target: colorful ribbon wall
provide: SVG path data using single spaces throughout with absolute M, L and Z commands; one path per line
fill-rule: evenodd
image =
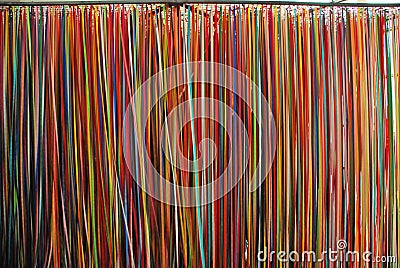
M 277 261 L 258 263 L 257 254 L 266 247 L 268 251 L 314 250 L 318 253 L 336 246 L 337 241 L 346 240 L 348 250 L 371 251 L 377 255 L 400 255 L 399 241 L 400 139 L 400 64 L 400 8 L 380 8 L 205 5 L 168 6 L 162 5 L 106 5 L 98 6 L 0 7 L 0 185 L 0 222 L 2 266 L 96 266 L 177 267 L 277 267 Z M 244 72 L 259 86 L 271 106 L 277 128 L 277 147 L 272 168 L 262 186 L 252 194 L 247 190 L 249 171 L 229 194 L 211 204 L 191 209 L 166 205 L 150 197 L 139 188 L 127 169 L 122 150 L 122 124 L 124 112 L 135 89 L 153 74 L 169 66 L 196 59 L 226 64 Z M 223 169 L 227 141 L 225 133 L 216 131 L 209 132 L 218 145 L 219 164 L 215 173 Z M 234 107 L 235 96 L 208 85 L 206 92 Z M 187 98 L 184 88 L 165 98 L 163 105 L 171 105 Z M 189 129 L 182 132 L 183 146 L 190 156 L 194 154 Z M 159 142 L 154 129 L 159 129 L 161 121 L 153 120 L 149 126 L 153 146 Z M 312 267 L 312 263 L 282 263 L 281 266 Z M 200 88 L 193 87 L 193 96 L 205 94 Z M 254 131 L 251 116 L 246 122 L 250 132 Z M 349 263 L 347 267 L 362 267 L 364 263 Z M 328 260 L 316 265 L 328 267 Z M 157 109 L 155 119 L 163 116 Z M 166 174 L 171 167 L 162 166 Z

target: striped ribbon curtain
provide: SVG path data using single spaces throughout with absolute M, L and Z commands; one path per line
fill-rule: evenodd
M 303 251 L 314 250 L 318 255 L 329 248 L 337 248 L 337 241 L 346 241 L 346 250 L 363 252 L 369 250 L 375 254 L 399 256 L 400 126 L 400 49 L 400 8 L 275 6 L 265 5 L 193 5 L 173 6 L 155 5 L 113 5 L 0 7 L 0 198 L 1 266 L 97 266 L 174 267 L 272 267 L 278 266 L 311 267 L 313 262 L 278 263 L 276 259 L 261 264 L 258 252 Z M 249 182 L 256 163 L 258 143 L 255 119 L 234 92 L 215 85 L 181 86 L 159 99 L 147 125 L 146 144 L 157 169 L 167 180 L 188 186 L 208 183 L 225 169 L 231 148 L 241 148 L 242 144 L 232 144 L 218 122 L 196 120 L 180 131 L 180 146 L 189 159 L 198 155 L 195 138 L 207 136 L 215 142 L 217 150 L 213 166 L 195 181 L 196 174 L 182 171 L 168 163 L 157 145 L 163 142 L 158 134 L 168 113 L 181 101 L 204 96 L 216 98 L 239 113 L 250 136 L 250 160 L 243 177 L 231 191 L 214 202 L 195 207 L 171 206 L 155 199 L 142 190 L 129 171 L 123 153 L 123 119 L 132 96 L 144 81 L 165 68 L 190 61 L 208 61 L 230 66 L 245 74 L 257 85 L 268 102 L 276 124 L 276 148 L 271 168 L 263 184 L 255 192 L 248 192 Z M 349 267 L 364 267 L 362 261 L 349 263 Z M 149 99 L 143 98 L 135 108 L 139 110 Z M 331 263 L 325 260 L 316 265 L 327 268 Z

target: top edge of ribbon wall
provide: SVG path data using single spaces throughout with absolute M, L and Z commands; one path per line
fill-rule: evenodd
M 68 6 L 77 5 L 147 5 L 154 4 L 161 5 L 165 4 L 170 5 L 200 5 L 204 4 L 219 5 L 258 5 L 256 6 L 265 5 L 299 6 L 297 5 L 308 6 L 318 6 L 325 7 L 323 6 L 352 7 L 395 7 L 400 6 L 399 2 L 393 0 L 377 1 L 360 1 L 332 0 L 334 1 L 326 0 L 294 1 L 286 0 L 274 0 L 270 1 L 266 0 L 204 0 L 142 0 L 137 1 L 123 0 L 111 0 L 107 1 L 99 0 L 84 1 L 74 0 L 62 0 L 48 1 L 38 0 L 34 1 L 28 0 L 21 0 L 17 1 L 13 0 L 7 1 L 0 1 L 0 6 L 49 6 L 66 5 Z
M 164 14 L 170 7 L 179 8 L 182 17 L 187 17 L 188 11 L 204 13 L 211 12 L 222 12 L 233 17 L 237 15 L 240 10 L 245 10 L 250 12 L 263 13 L 269 10 L 273 10 L 279 14 L 294 15 L 299 15 L 305 12 L 310 19 L 322 16 L 325 24 L 329 24 L 334 21 L 345 21 L 354 17 L 356 21 L 360 19 L 372 18 L 376 15 L 387 17 L 386 26 L 386 31 L 390 31 L 394 25 L 398 28 L 398 21 L 390 19 L 400 14 L 400 6 L 339 6 L 335 5 L 331 6 L 312 5 L 305 5 L 297 3 L 294 5 L 264 4 L 227 4 L 195 3 L 180 5 L 171 5 L 166 3 L 130 4 L 95 4 L 88 2 L 91 4 L 83 5 L 63 5 L 59 4 L 41 5 L 36 6 L 34 5 L 2 5 L 0 2 L 0 12 L 10 12 L 28 16 L 44 14 L 44 18 L 49 14 L 70 14 L 82 12 L 97 16 L 98 15 L 116 11 L 122 14 L 131 14 L 135 13 L 139 14 L 150 11 Z
M 236 16 L 239 11 L 245 9 L 251 12 L 264 12 L 272 9 L 281 14 L 300 14 L 307 10 L 312 12 L 306 12 L 312 17 L 324 15 L 326 22 L 330 21 L 326 15 L 333 15 L 335 19 L 345 19 L 349 16 L 354 16 L 354 18 L 371 17 L 376 14 L 390 18 L 395 14 L 400 14 L 400 7 L 395 6 L 391 7 L 365 6 L 361 7 L 351 6 L 334 6 L 302 5 L 292 5 L 250 4 L 246 5 L 226 4 L 208 4 L 186 4 L 173 7 L 179 8 L 182 16 L 187 16 L 187 11 L 191 10 L 194 12 L 208 12 L 212 11 L 217 12 L 221 11 L 232 16 Z M 38 11 L 40 15 L 54 12 L 64 14 L 79 12 L 88 12 L 92 14 L 114 11 L 119 11 L 128 14 L 135 12 L 141 13 L 150 11 L 155 12 L 164 12 L 171 6 L 167 4 L 106 4 L 70 5 L 43 5 L 35 6 L 31 5 L 11 6 L 2 6 L 0 3 L 0 12 L 11 11 L 28 15 L 35 15 Z M 392 23 L 388 20 L 388 31 L 392 27 Z M 361 17 L 359 12 L 363 13 Z
M 125 10 L 127 11 L 132 10 L 159 11 L 160 8 L 175 7 L 179 8 L 183 10 L 188 9 L 192 9 L 196 11 L 209 11 L 222 8 L 226 11 L 236 11 L 240 9 L 247 8 L 254 11 L 274 8 L 278 11 L 281 10 L 292 11 L 306 9 L 314 9 L 324 11 L 334 10 L 333 11 L 344 9 L 356 11 L 360 9 L 364 9 L 380 11 L 392 10 L 396 11 L 400 11 L 400 6 L 394 5 L 358 5 L 327 5 L 314 2 L 307 4 L 299 2 L 294 2 L 291 5 L 275 3 L 263 3 L 245 4 L 223 3 L 188 3 L 176 5 L 172 5 L 169 3 L 137 3 L 133 4 L 121 3 L 95 3 L 89 2 L 86 4 L 66 4 L 57 2 L 37 5 L 28 3 L 20 3 L 19 5 L 15 5 L 8 3 L 0 3 L 0 10 L 12 8 L 12 9 L 19 10 L 24 8 L 41 7 L 43 11 L 52 10 L 63 10 L 67 11 L 72 10 L 89 10 L 93 9 L 106 10 Z

